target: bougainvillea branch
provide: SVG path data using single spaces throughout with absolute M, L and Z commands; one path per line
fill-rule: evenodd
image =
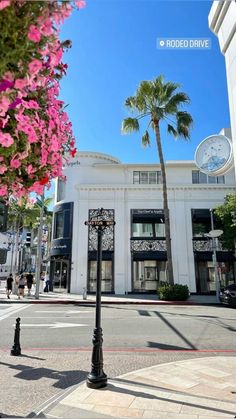
M 46 184 L 50 184 L 52 178 L 62 175 L 63 158 L 68 154 L 75 155 L 75 142 L 72 132 L 72 127 L 64 108 L 64 102 L 58 99 L 59 93 L 59 81 L 66 72 L 68 66 L 62 62 L 63 51 L 71 45 L 69 41 L 60 42 L 59 37 L 59 29 L 65 18 L 69 17 L 73 7 L 83 8 L 86 4 L 83 0 L 71 2 L 65 1 L 59 2 L 53 1 L 0 0 L 0 25 L 1 29 L 0 46 L 0 165 L 0 197 L 7 198 L 10 194 L 19 197 L 26 196 L 31 192 L 41 193 Z

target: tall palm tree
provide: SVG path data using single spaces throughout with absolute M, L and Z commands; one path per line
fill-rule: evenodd
M 163 188 L 163 206 L 165 222 L 167 257 L 168 280 L 170 284 L 174 284 L 174 280 L 171 248 L 170 225 L 165 165 L 162 148 L 160 129 L 160 123 L 164 121 L 166 123 L 168 133 L 176 137 L 182 137 L 187 141 L 190 137 L 190 129 L 193 121 L 191 115 L 185 111 L 181 110 L 182 105 L 188 104 L 190 101 L 188 96 L 183 92 L 175 92 L 181 85 L 171 82 L 165 82 L 163 76 L 159 76 L 151 81 L 142 81 L 139 86 L 134 96 L 126 98 L 125 106 L 137 116 L 133 117 L 129 117 L 123 120 L 122 129 L 122 133 L 129 133 L 139 131 L 139 120 L 147 116 L 148 122 L 147 128 L 142 136 L 142 144 L 146 146 L 150 145 L 149 126 L 153 129 L 155 134 L 157 150 L 160 162 Z

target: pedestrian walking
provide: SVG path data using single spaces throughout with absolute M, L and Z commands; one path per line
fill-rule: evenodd
M 31 294 L 31 290 L 33 282 L 33 276 L 30 270 L 29 272 L 26 276 L 26 277 L 28 292 L 29 297 Z
M 44 292 L 49 292 L 50 282 L 49 274 L 50 273 L 46 272 L 45 279 L 45 284 L 46 284 L 44 288 Z
M 7 278 L 6 284 L 6 288 L 7 298 L 10 299 L 10 295 L 12 292 L 13 276 L 11 272 L 10 274 Z
M 21 274 L 18 281 L 18 298 L 19 300 L 22 295 L 22 299 L 24 297 L 24 293 L 25 285 L 26 280 L 25 275 Z

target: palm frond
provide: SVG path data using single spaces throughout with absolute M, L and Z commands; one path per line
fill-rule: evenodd
M 172 82 L 168 82 L 166 83 L 165 83 L 163 87 L 163 91 L 165 92 L 166 99 L 171 98 L 176 89 L 180 87 L 180 84 Z
M 128 133 L 135 132 L 139 131 L 139 123 L 137 118 L 133 118 L 129 117 L 125 119 L 124 119 L 122 123 L 122 127 L 121 129 L 122 133 Z
M 182 137 L 186 140 L 189 140 L 190 138 L 190 132 L 188 128 L 184 125 L 181 125 L 181 123 L 178 127 L 178 136 Z
M 127 98 L 125 102 L 125 106 L 130 110 L 133 111 L 137 110 L 136 103 L 136 98 L 133 96 L 131 96 Z
M 188 95 L 183 92 L 179 92 L 174 95 L 173 95 L 165 106 L 165 110 L 166 114 L 175 114 L 178 110 L 178 108 L 184 104 L 188 104 L 190 101 Z
M 182 111 L 178 111 L 176 115 L 177 121 L 178 123 L 178 121 L 182 124 L 187 125 L 185 126 L 189 127 L 193 124 L 193 120 L 191 116 L 188 112 Z
M 142 137 L 142 145 L 145 147 L 150 146 L 150 139 L 148 131 L 146 130 Z
M 173 135 L 175 138 L 178 136 L 178 132 L 177 131 L 171 124 L 167 124 L 167 129 L 168 133 Z
M 152 93 L 152 85 L 150 81 L 142 81 L 139 86 L 137 92 L 137 96 L 140 96 L 138 95 L 149 97 Z
M 178 135 L 184 137 L 185 139 L 189 139 L 190 137 L 190 129 L 193 123 L 193 120 L 190 114 L 186 112 L 177 112 L 176 117 L 177 123 L 177 127 Z

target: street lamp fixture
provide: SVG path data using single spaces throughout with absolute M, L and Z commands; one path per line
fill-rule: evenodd
M 87 375 L 87 387 L 97 389 L 107 386 L 107 376 L 103 370 L 103 355 L 102 348 L 103 338 L 103 334 L 101 326 L 101 294 L 102 252 L 102 236 L 103 232 L 108 226 L 115 225 L 115 221 L 111 220 L 104 220 L 103 208 L 97 210 L 96 219 L 92 219 L 88 221 L 85 221 L 85 225 L 90 226 L 90 228 L 95 228 L 97 232 L 97 270 L 96 293 L 96 305 L 95 326 L 93 340 L 92 339 L 93 344 L 91 372 Z

